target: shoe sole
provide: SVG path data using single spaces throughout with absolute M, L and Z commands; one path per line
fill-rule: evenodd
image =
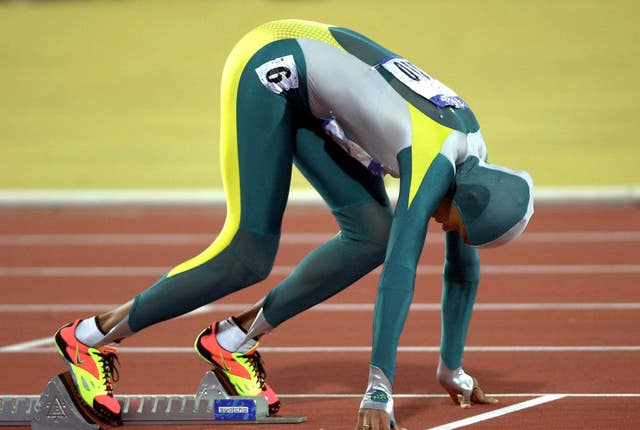
M 84 400 L 78 390 L 72 372 L 66 372 L 60 375 L 60 379 L 75 405 L 77 409 L 84 418 L 90 422 L 94 422 L 99 425 L 100 429 L 122 426 L 123 422 L 121 415 L 107 414 L 88 405 Z M 100 424 L 102 423 L 111 427 L 106 427 Z

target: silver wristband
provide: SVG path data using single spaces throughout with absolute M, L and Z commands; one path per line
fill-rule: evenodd
M 360 409 L 375 409 L 382 410 L 388 413 L 391 418 L 392 426 L 396 425 L 393 411 L 394 409 L 394 404 L 392 394 L 392 385 L 382 370 L 376 366 L 370 365 L 369 378 L 367 389 L 365 394 L 361 402 Z

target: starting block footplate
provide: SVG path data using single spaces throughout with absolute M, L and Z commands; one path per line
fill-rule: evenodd
M 213 372 L 208 370 L 194 395 L 115 395 L 121 406 L 123 425 L 130 425 L 225 424 L 268 424 L 301 423 L 306 421 L 306 416 L 269 416 L 267 403 L 265 397 L 244 397 L 228 395 L 225 389 Z M 51 379 L 41 396 L 12 396 L 0 397 L 0 426 L 30 426 L 35 430 L 54 430 L 58 429 L 77 430 L 106 430 L 117 426 L 112 423 L 104 422 L 94 415 L 90 411 L 79 399 L 77 392 L 69 386 L 71 377 L 67 371 Z

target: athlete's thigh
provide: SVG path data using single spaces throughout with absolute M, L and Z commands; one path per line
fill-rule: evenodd
M 373 174 L 356 160 L 351 157 L 334 142 L 320 132 L 316 132 L 306 128 L 300 128 L 297 133 L 295 145 L 295 164 L 305 177 L 314 187 L 332 209 L 358 205 L 375 201 L 386 207 L 390 206 L 382 178 Z
M 221 157 L 224 183 L 230 208 L 230 215 L 237 218 L 238 228 L 261 234 L 279 234 L 282 216 L 287 200 L 291 174 L 295 134 L 294 108 L 288 103 L 286 98 L 269 91 L 261 83 L 255 69 L 265 62 L 291 50 L 286 41 L 269 44 L 251 56 L 246 64 L 237 82 L 236 92 L 231 92 L 229 98 L 233 98 L 232 102 L 223 99 L 223 109 L 229 113 L 223 116 L 222 145 Z

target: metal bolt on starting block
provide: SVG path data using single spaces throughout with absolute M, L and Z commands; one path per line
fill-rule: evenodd
M 194 395 L 116 395 L 122 410 L 123 425 L 230 424 L 238 424 L 301 423 L 307 421 L 305 416 L 286 417 L 282 416 L 269 416 L 267 400 L 263 397 L 245 397 L 229 395 L 213 371 L 207 371 Z M 49 382 L 41 396 L 12 396 L 0 397 L 0 426 L 29 426 L 35 430 L 102 430 L 113 427 L 96 418 L 78 398 L 77 392 L 70 387 L 71 376 L 66 372 L 55 377 Z

